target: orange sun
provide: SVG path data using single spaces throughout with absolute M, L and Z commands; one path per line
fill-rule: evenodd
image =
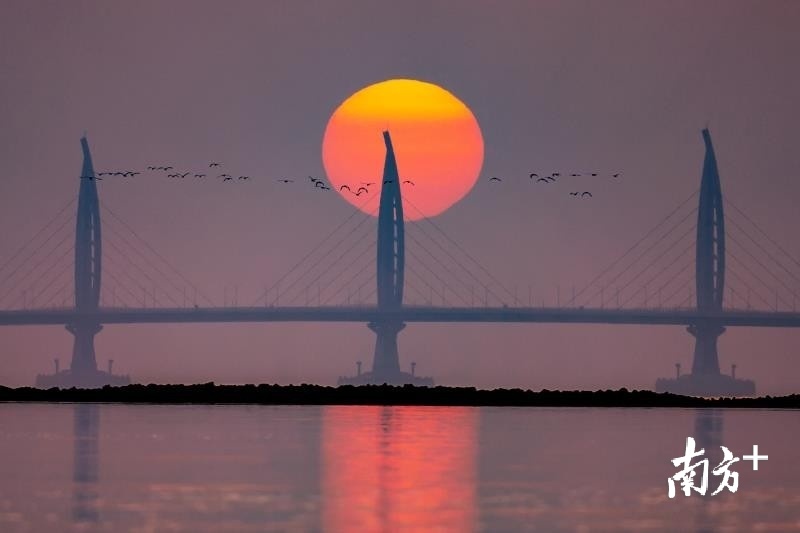
M 451 93 L 434 84 L 410 79 L 392 79 L 365 87 L 346 99 L 333 113 L 326 127 L 322 148 L 323 163 L 329 180 L 342 197 L 363 211 L 375 215 L 377 211 L 385 154 L 382 131 L 390 131 L 401 181 L 411 181 L 401 185 L 405 220 L 412 220 L 438 215 L 459 201 L 471 190 L 478 178 L 483 160 L 483 141 L 478 122 L 468 107 Z M 369 193 L 353 194 L 366 183 L 375 183 L 369 187 Z M 352 192 L 339 188 L 347 184 Z

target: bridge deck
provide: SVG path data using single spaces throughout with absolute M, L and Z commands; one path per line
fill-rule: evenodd
M 744 310 L 725 310 L 713 313 L 701 312 L 694 308 L 654 309 L 565 308 L 519 307 L 473 307 L 451 308 L 416 306 L 407 306 L 395 311 L 382 311 L 373 306 L 340 306 L 336 307 L 256 307 L 184 308 L 101 308 L 95 313 L 77 313 L 73 308 L 0 311 L 0 326 L 27 325 L 61 325 L 81 320 L 90 320 L 106 324 L 251 322 L 369 322 L 379 320 L 396 320 L 405 322 L 468 323 L 549 323 L 687 325 L 705 321 L 712 321 L 728 326 L 773 327 L 800 327 L 800 312 L 775 312 Z

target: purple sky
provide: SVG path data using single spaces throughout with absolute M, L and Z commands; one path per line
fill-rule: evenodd
M 458 2 L 128 2 L 4 2 L 0 24 L 0 159 L 4 168 L 0 188 L 0 265 L 78 192 L 81 132 L 87 130 L 97 170 L 140 169 L 159 161 L 198 171 L 213 158 L 255 178 L 249 183 L 183 182 L 150 176 L 100 183 L 100 199 L 216 302 L 222 303 L 224 288 L 238 285 L 239 304 L 250 304 L 318 242 L 320 229 L 336 225 L 350 214 L 350 207 L 336 195 L 275 183 L 275 177 L 322 175 L 321 140 L 328 117 L 343 99 L 367 84 L 399 76 L 439 83 L 465 102 L 480 122 L 485 143 L 484 176 L 465 200 L 434 221 L 526 302 L 530 284 L 536 301 L 554 305 L 558 285 L 564 300 L 573 285 L 583 286 L 698 187 L 704 149 L 699 130 L 709 124 L 716 148 L 724 194 L 796 258 L 800 256 L 796 237 L 799 155 L 796 147 L 800 86 L 798 68 L 800 5 L 795 2 L 502 2 L 500 7 L 473 0 Z M 690 367 L 693 340 L 681 327 L 412 324 L 399 336 L 402 364 L 417 360 L 417 371 L 444 384 L 538 388 L 652 387 L 656 377 L 673 375 L 675 361 Z M 355 359 L 370 361 L 375 337 L 364 325 L 285 324 L 219 325 L 108 326 L 97 336 L 98 364 L 113 356 L 117 370 L 144 382 L 334 382 L 337 376 L 353 372 Z M 755 379 L 760 393 L 796 392 L 798 330 L 733 329 L 720 339 L 721 367 L 737 363 L 739 376 Z M 71 336 L 61 327 L 1 328 L 0 384 L 29 385 L 37 372 L 50 371 L 53 357 L 69 360 Z M 591 201 L 575 202 L 566 183 L 548 189 L 528 183 L 527 173 L 539 171 L 623 171 L 620 182 L 574 183 L 595 193 Z M 489 174 L 507 177 L 502 185 L 487 183 Z

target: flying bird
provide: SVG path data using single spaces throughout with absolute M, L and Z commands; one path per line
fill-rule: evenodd
M 554 172 L 553 171 L 552 176 L 557 177 L 561 176 L 559 172 Z
M 612 175 L 612 177 L 617 178 L 620 176 L 620 173 L 616 173 Z
M 374 182 L 360 182 L 364 185 L 368 187 L 375 184 Z
M 382 182 L 384 183 L 382 184 L 390 184 L 394 182 L 391 180 L 386 180 Z
M 581 176 L 581 174 L 575 173 L 571 174 L 572 177 L 576 177 Z
M 182 178 L 184 178 L 190 174 L 192 172 L 184 172 L 186 173 L 180 174 L 181 179 Z
M 226 176 L 228 177 L 225 177 L 223 181 L 231 181 L 233 178 L 230 176 Z
M 365 187 L 360 187 L 356 190 L 358 191 L 354 194 L 358 195 L 362 193 L 363 192 L 369 192 L 367 188 Z
M 308 176 L 309 180 L 313 183 L 322 182 L 322 180 L 314 177 L 312 176 Z
M 500 178 L 496 177 L 491 177 L 490 176 L 489 181 L 496 181 L 498 182 L 503 181 Z
M 138 171 L 134 172 L 130 172 L 129 175 L 132 176 L 138 175 L 142 173 Z
M 102 178 L 91 176 L 81 176 L 81 179 L 98 180 L 102 180 Z
M 247 180 L 251 177 L 244 175 L 237 177 L 238 180 Z
M 592 193 L 587 191 L 584 191 L 581 195 L 581 197 L 585 197 L 587 194 L 590 197 L 592 197 Z
M 216 177 L 221 178 L 227 178 L 231 176 L 228 174 L 222 174 Z
M 324 189 L 326 187 L 324 183 L 320 180 L 319 180 L 315 182 L 314 183 L 315 188 L 322 188 Z
M 538 177 L 540 176 L 536 173 L 530 173 L 529 176 L 530 180 L 531 179 L 535 177 L 539 178 Z
M 405 180 L 401 183 L 406 184 L 412 184 L 410 185 L 415 186 L 415 183 L 409 180 Z
M 194 174 L 194 177 L 199 178 L 205 177 L 207 175 L 205 174 Z
M 596 173 L 591 173 L 591 176 L 595 177 L 599 174 Z
M 349 186 L 345 184 L 345 185 L 340 186 L 339 190 L 340 192 L 344 189 L 346 189 L 350 192 L 352 192 L 352 191 Z
M 280 179 L 276 180 L 276 181 L 284 183 L 291 183 L 295 180 L 289 179 L 283 178 L 285 179 Z M 241 177 L 240 178 L 241 180 Z
M 543 178 L 540 178 L 535 181 L 538 182 L 550 183 L 547 179 Z
M 219 162 L 212 162 L 209 164 L 209 168 L 216 167 L 218 167 L 222 164 Z
M 170 170 L 174 170 L 174 167 L 172 166 L 164 166 L 166 167 L 162 167 L 162 170 L 166 171 Z
M 577 196 L 581 193 L 577 192 L 570 192 L 569 194 L 572 196 Z

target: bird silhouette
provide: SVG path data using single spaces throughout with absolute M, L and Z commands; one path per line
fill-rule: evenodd
M 194 177 L 199 178 L 206 177 L 206 174 L 194 174 Z
M 321 182 L 323 180 L 314 177 L 312 176 L 308 176 L 309 180 L 313 183 Z
M 230 181 L 234 179 L 230 176 L 226 176 L 228 177 L 225 177 L 223 181 Z
M 588 195 L 590 197 L 592 197 L 593 196 L 591 192 L 585 191 L 581 194 L 581 197 L 584 197 Z
M 314 182 L 315 189 L 316 188 L 324 188 L 326 187 L 325 183 L 320 180 L 318 180 Z
M 530 173 L 529 176 L 530 180 L 531 179 L 535 177 L 539 178 L 538 177 L 540 176 L 536 173 Z
M 620 176 L 620 173 L 616 173 L 612 175 L 612 177 L 617 178 Z
M 489 181 L 496 181 L 498 182 L 503 181 L 500 178 L 496 177 L 491 177 L 490 176 Z
M 129 175 L 131 176 L 135 176 L 141 174 L 141 172 L 137 171 L 135 172 L 130 172 Z
M 174 170 L 174 167 L 172 166 L 164 166 L 166 167 L 162 167 L 162 170 L 166 171 L 170 170 Z
M 158 168 L 154 166 L 148 166 L 147 169 L 153 171 L 151 170 L 155 170 Z
M 83 179 L 94 180 L 101 180 L 103 179 L 98 177 L 92 176 L 82 176 L 79 178 Z
M 226 178 L 231 177 L 229 176 L 231 175 L 223 173 L 225 174 L 222 174 L 216 177 L 221 178 Z
M 546 179 L 544 178 L 540 178 L 535 181 L 537 182 L 541 182 L 548 183 L 550 182 Z
M 181 179 L 182 178 L 184 178 L 190 174 L 190 172 L 186 172 L 182 174 L 180 174 Z
M 173 173 L 175 174 L 168 174 L 167 177 L 170 178 L 175 178 L 179 177 L 179 174 Z
M 292 183 L 293 181 L 292 179 L 288 179 L 284 178 L 285 179 L 280 179 L 276 180 L 276 181 L 284 183 Z
M 360 182 L 364 185 L 368 187 L 375 184 L 374 182 Z
M 349 186 L 345 184 L 345 185 L 340 186 L 339 189 L 340 192 L 345 189 L 346 189 L 350 192 L 352 192 L 352 191 Z
M 591 173 L 591 176 L 595 177 L 599 175 L 596 173 Z
M 572 196 L 577 196 L 581 193 L 577 192 L 570 192 L 569 194 Z
M 368 194 L 369 190 L 365 187 L 359 187 L 357 190 L 356 195 L 358 195 L 362 193 L 363 192 L 367 192 Z
M 401 183 L 406 184 L 412 184 L 410 185 L 415 186 L 415 183 L 409 180 L 405 180 Z
M 218 167 L 222 164 L 219 162 L 212 162 L 209 164 L 209 168 L 216 167 Z
M 238 177 L 238 180 L 246 180 L 250 179 L 250 177 L 245 175 L 243 175 Z
M 559 172 L 554 172 L 553 171 L 552 176 L 557 177 L 561 176 Z
M 557 179 L 551 176 L 545 176 L 545 179 L 549 181 L 547 182 L 555 182 L 556 180 Z
M 389 184 L 393 183 L 393 180 L 387 180 L 383 181 L 383 184 Z
M 577 177 L 582 175 L 577 173 L 576 173 L 572 173 L 571 176 L 573 177 Z

